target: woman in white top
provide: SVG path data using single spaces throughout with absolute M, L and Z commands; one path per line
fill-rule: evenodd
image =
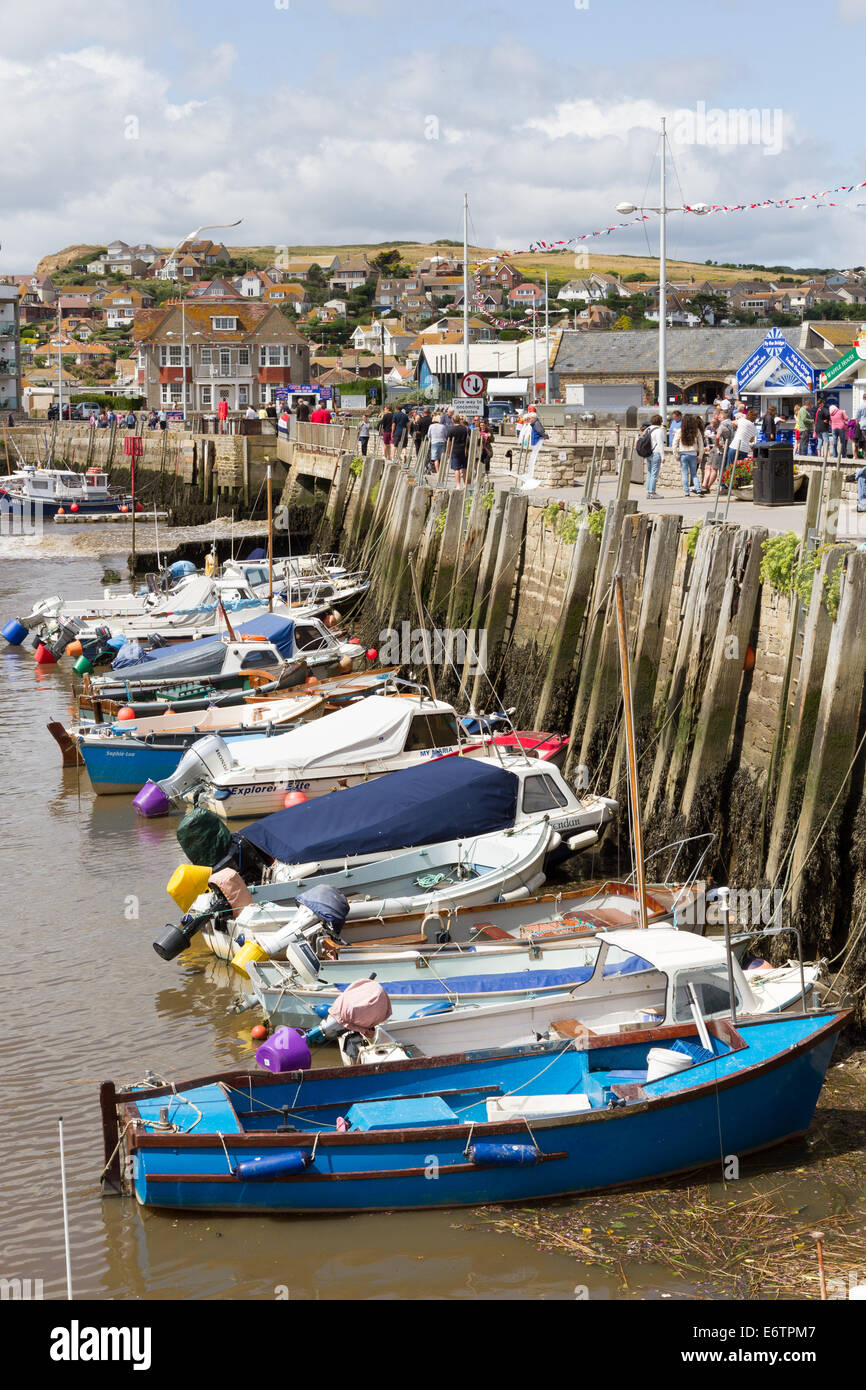
M 674 453 L 681 463 L 684 496 L 701 495 L 697 480 L 698 467 L 705 451 L 705 443 L 700 419 L 696 415 L 690 414 L 683 418 L 682 425 L 674 442 Z
M 750 456 L 757 432 L 756 422 L 757 414 L 753 408 L 738 417 L 731 447 L 735 462 Z
M 444 452 L 447 438 L 445 428 L 440 416 L 436 415 L 428 431 L 428 437 L 430 444 L 430 460 L 432 464 L 440 460 Z
M 664 454 L 665 444 L 665 432 L 661 416 L 657 414 L 651 417 L 649 428 L 650 434 L 651 453 L 647 459 L 646 494 L 647 498 L 662 498 L 661 494 L 657 493 L 656 486 Z

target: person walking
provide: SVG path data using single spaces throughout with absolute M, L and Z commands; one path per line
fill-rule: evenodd
M 382 439 L 384 457 L 389 461 L 392 457 L 392 449 L 393 427 L 394 415 L 392 410 L 386 405 L 379 423 L 379 429 Z
M 830 426 L 834 441 L 834 450 L 833 457 L 837 460 L 843 460 L 847 458 L 848 446 L 848 436 L 847 432 L 848 418 L 845 412 L 837 404 L 829 407 Z
M 748 458 L 751 454 L 757 431 L 756 421 L 758 413 L 753 409 L 749 409 L 738 417 L 735 428 L 730 452 L 733 456 L 733 462 L 735 463 Z
M 298 424 L 303 423 L 308 423 L 310 420 L 310 406 L 308 401 L 304 399 L 300 399 L 295 407 L 296 413 L 296 421 Z
M 815 414 L 814 431 L 817 438 L 819 453 L 829 457 L 831 445 L 833 440 L 830 409 L 826 401 L 823 397 L 818 400 Z
M 703 488 L 705 493 L 709 493 L 717 483 L 719 472 L 725 460 L 730 456 L 735 427 L 730 414 L 730 409 L 720 409 L 720 420 L 716 426 L 713 453 L 705 471 Z
M 677 409 L 672 412 L 668 433 L 668 447 L 673 448 L 676 436 L 680 430 L 682 425 L 683 415 L 681 411 Z
M 697 480 L 697 470 L 705 449 L 703 434 L 700 427 L 700 422 L 697 416 L 689 414 L 685 416 L 674 441 L 674 456 L 679 459 L 681 465 L 684 494 L 687 498 L 691 495 L 700 496 L 701 492 Z
M 408 439 L 409 417 L 403 405 L 399 404 L 393 416 L 392 433 L 392 442 L 394 450 L 394 456 L 398 461 Z
M 445 427 L 440 415 L 433 416 L 428 432 L 430 444 L 430 472 L 437 472 L 439 464 L 445 450 L 447 441 Z
M 459 415 L 455 417 L 454 427 L 450 436 L 452 443 L 451 468 L 455 478 L 455 484 L 457 488 L 465 487 L 466 478 L 467 454 L 469 439 L 469 430 L 464 416 Z
M 813 424 L 813 418 L 807 402 L 803 401 L 798 407 L 795 414 L 795 429 L 796 451 L 799 456 L 807 456 L 809 440 L 812 434 Z
M 664 496 L 656 491 L 657 482 L 664 456 L 665 446 L 665 432 L 661 415 L 657 414 L 651 417 L 649 426 L 651 451 L 647 459 L 646 497 L 655 499 Z
M 361 456 L 365 458 L 367 454 L 371 430 L 368 414 L 365 410 L 362 415 L 358 431 L 358 440 Z
M 492 460 L 493 452 L 493 435 L 488 421 L 483 416 L 479 424 L 480 438 L 480 458 L 484 468 L 485 474 L 489 474 L 490 464 Z

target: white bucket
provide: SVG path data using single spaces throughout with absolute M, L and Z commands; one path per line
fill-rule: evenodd
M 647 1075 L 647 1084 L 666 1076 L 673 1075 L 687 1069 L 693 1065 L 692 1059 L 686 1054 L 663 1048 L 651 1048 L 647 1055 L 648 1068 Z

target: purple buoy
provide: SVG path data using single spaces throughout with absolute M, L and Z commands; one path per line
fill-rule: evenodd
M 147 818 L 153 818 L 169 814 L 171 807 L 171 802 L 158 784 L 148 780 L 135 796 L 132 803 L 137 814 Z
M 308 1069 L 311 1064 L 311 1055 L 303 1030 L 289 1027 L 280 1027 L 256 1050 L 256 1062 L 258 1066 L 276 1072 Z

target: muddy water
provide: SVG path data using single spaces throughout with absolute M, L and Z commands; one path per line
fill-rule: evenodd
M 36 668 L 29 650 L 0 648 L 0 924 L 4 960 L 0 1033 L 0 1277 L 42 1279 L 46 1299 L 65 1296 L 57 1120 L 63 1116 L 70 1206 L 73 1291 L 78 1298 L 574 1298 L 576 1288 L 589 1287 L 592 1298 L 689 1297 L 690 1287 L 652 1263 L 627 1266 L 628 1284 L 559 1250 L 543 1251 L 516 1235 L 491 1228 L 480 1214 L 461 1212 L 305 1220 L 273 1217 L 180 1217 L 141 1210 L 131 1198 L 101 1198 L 98 1180 L 103 1160 L 98 1101 L 99 1080 L 139 1081 L 148 1068 L 171 1080 L 252 1061 L 249 1031 L 256 1015 L 231 1012 L 238 979 L 202 952 L 185 965 L 162 963 L 150 947 L 156 929 L 177 914 L 163 887 L 180 857 L 171 822 L 145 822 L 134 815 L 127 797 L 94 799 L 85 776 L 61 768 L 59 751 L 46 731 L 46 722 L 70 714 L 70 667 Z M 98 551 L 108 538 L 51 539 L 50 548 L 0 540 L 0 625 L 49 593 L 99 594 L 103 563 L 125 570 L 125 555 Z

